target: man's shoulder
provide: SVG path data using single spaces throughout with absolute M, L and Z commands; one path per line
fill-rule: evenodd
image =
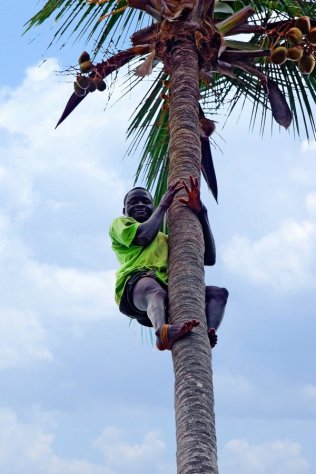
M 112 245 L 122 245 L 125 247 L 129 247 L 133 240 L 136 234 L 139 224 L 134 218 L 123 216 L 115 218 L 112 222 L 109 230 L 109 234 L 112 241 Z
M 130 225 L 137 222 L 134 218 L 123 216 L 119 216 L 113 220 L 110 226 L 110 230 L 118 226 Z
M 112 224 L 118 221 L 122 221 L 123 222 L 125 221 L 130 222 L 128 221 L 136 222 L 134 218 L 130 217 L 129 217 L 122 215 L 123 216 L 119 216 L 113 219 Z

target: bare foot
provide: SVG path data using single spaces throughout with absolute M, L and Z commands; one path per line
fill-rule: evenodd
M 212 349 L 217 343 L 217 336 L 216 332 L 214 328 L 210 328 L 209 330 L 208 328 L 208 335 L 211 347 Z
M 156 345 L 159 350 L 163 350 L 167 349 L 170 350 L 175 342 L 179 339 L 183 337 L 187 334 L 192 331 L 192 329 L 200 324 L 197 320 L 192 320 L 185 323 L 172 325 L 164 324 L 156 333 L 157 338 L 156 341 Z

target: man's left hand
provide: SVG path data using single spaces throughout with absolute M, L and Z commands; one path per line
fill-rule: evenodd
M 183 183 L 183 187 L 187 193 L 188 197 L 187 199 L 183 198 L 179 198 L 179 202 L 180 202 L 186 205 L 196 213 L 200 212 L 202 209 L 202 203 L 200 197 L 200 191 L 198 182 L 198 178 L 190 176 L 190 178 L 191 190 L 187 185 L 184 180 Z

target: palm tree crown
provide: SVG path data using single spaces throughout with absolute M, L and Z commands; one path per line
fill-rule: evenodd
M 155 79 L 134 114 L 127 135 L 132 137 L 129 153 L 141 143 L 143 147 L 136 176 L 136 181 L 143 172 L 148 189 L 156 185 L 155 200 L 159 200 L 166 187 L 168 166 L 170 79 L 170 68 L 168 52 L 171 44 L 180 36 L 192 36 L 198 52 L 201 101 L 200 119 L 202 154 L 202 171 L 213 194 L 217 200 L 217 184 L 208 140 L 215 127 L 214 122 L 205 117 L 203 109 L 214 117 L 225 104 L 227 117 L 238 104 L 242 108 L 247 99 L 253 103 L 250 126 L 259 121 L 262 132 L 270 110 L 275 121 L 286 128 L 292 123 L 292 131 L 298 135 L 305 134 L 308 138 L 316 135 L 316 127 L 311 104 L 316 99 L 316 76 L 315 72 L 316 42 L 316 2 L 305 0 L 228 0 L 224 1 L 212 0 L 48 0 L 45 5 L 27 24 L 27 29 L 39 25 L 53 16 L 60 26 L 55 33 L 53 41 L 58 41 L 68 31 L 78 39 L 85 38 L 87 42 L 94 40 L 94 48 L 91 56 L 84 52 L 80 57 L 74 91 L 58 123 L 62 122 L 89 93 L 107 88 L 104 79 L 125 64 L 132 63 L 134 78 L 131 82 L 132 87 L 155 69 Z M 109 45 L 117 50 L 115 54 L 108 54 Z M 126 40 L 130 37 L 131 45 L 126 49 Z

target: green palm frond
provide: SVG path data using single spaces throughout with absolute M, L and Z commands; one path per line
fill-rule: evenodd
M 169 76 L 161 71 L 156 80 L 152 85 L 142 102 L 136 110 L 127 132 L 128 137 L 133 137 L 127 153 L 131 155 L 141 144 L 142 150 L 138 166 L 135 177 L 135 182 L 140 178 L 144 179 L 146 187 L 150 190 L 155 188 L 155 199 L 158 203 L 164 191 L 167 177 L 168 164 L 167 163 L 169 139 L 168 124 L 168 88 L 167 84 Z M 158 188 L 161 188 L 161 193 Z
M 85 0 L 48 0 L 44 7 L 31 18 L 25 25 L 25 33 L 35 26 L 39 26 L 50 19 L 57 24 L 60 25 L 55 32 L 49 46 L 60 41 L 67 33 L 69 38 L 73 37 L 74 42 L 84 39 L 88 43 L 93 43 L 95 54 L 99 53 L 102 47 L 107 47 L 111 42 L 116 49 L 122 48 L 128 37 L 135 31 L 135 27 L 141 28 L 151 23 L 150 17 L 143 12 L 129 8 L 124 11 L 113 14 L 111 13 L 127 5 L 126 0 L 110 0 L 102 5 L 90 4 Z M 105 15 L 109 15 L 103 21 L 98 20 Z

